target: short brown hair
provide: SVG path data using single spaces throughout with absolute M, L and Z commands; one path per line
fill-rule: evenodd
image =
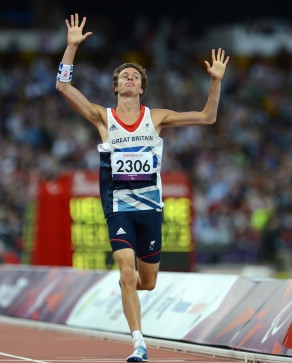
M 124 63 L 119 66 L 113 71 L 112 78 L 112 88 L 116 96 L 118 94 L 115 90 L 116 86 L 117 88 L 119 74 L 125 69 L 128 68 L 134 68 L 140 73 L 141 77 L 141 87 L 143 91 L 143 93 L 141 96 L 145 94 L 148 84 L 148 78 L 146 73 L 146 69 L 141 65 L 135 62 L 127 62 L 129 63 Z

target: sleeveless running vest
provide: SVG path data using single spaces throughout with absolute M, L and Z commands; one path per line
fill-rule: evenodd
M 152 121 L 149 108 L 142 105 L 139 119 L 132 125 L 125 125 L 118 117 L 114 108 L 107 108 L 108 126 L 108 138 L 106 142 L 98 145 L 98 150 L 100 153 L 100 191 L 105 217 L 114 212 L 138 211 L 155 209 L 159 210 L 163 207 L 162 196 L 161 176 L 160 176 L 163 146 L 163 139 L 157 134 Z

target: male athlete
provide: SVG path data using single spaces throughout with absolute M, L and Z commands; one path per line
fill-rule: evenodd
M 59 67 L 56 87 L 72 107 L 95 126 L 101 137 L 103 143 L 97 146 L 100 153 L 100 186 L 102 203 L 108 227 L 110 241 L 115 260 L 119 268 L 122 304 L 133 340 L 134 352 L 127 358 L 127 362 L 139 362 L 148 361 L 146 346 L 142 333 L 141 322 L 140 303 L 137 290 L 151 290 L 155 287 L 158 273 L 162 238 L 161 234 L 163 205 L 160 174 L 163 145 L 163 141 L 159 134 L 163 127 L 178 127 L 196 125 L 210 125 L 216 122 L 217 113 L 222 81 L 229 58 L 220 47 L 217 52 L 212 49 L 212 64 L 205 60 L 206 67 L 211 79 L 209 95 L 203 111 L 176 112 L 168 109 L 150 109 L 141 103 L 141 96 L 145 93 L 147 86 L 147 77 L 145 69 L 137 63 L 124 63 L 113 71 L 113 90 L 117 97 L 116 108 L 107 108 L 91 102 L 77 89 L 72 84 L 73 64 L 78 46 L 93 33 L 91 32 L 82 33 L 87 19 L 84 16 L 80 23 L 78 13 L 65 20 L 68 31 L 66 49 Z

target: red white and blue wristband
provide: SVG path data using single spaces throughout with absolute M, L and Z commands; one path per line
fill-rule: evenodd
M 71 82 L 72 78 L 73 70 L 73 65 L 68 65 L 61 63 L 60 62 L 57 76 L 57 80 L 60 82 Z

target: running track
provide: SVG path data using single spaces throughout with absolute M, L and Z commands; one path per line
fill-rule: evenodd
M 2 317 L 0 315 L 0 363 L 18 363 L 22 362 L 43 363 L 108 363 L 125 362 L 125 358 L 132 353 L 132 345 L 129 336 L 79 329 L 69 328 L 65 326 L 40 322 L 27 321 L 22 319 Z M 175 342 L 155 340 L 145 338 L 148 347 L 149 363 L 181 363 L 185 362 L 204 363 L 227 363 L 250 362 L 291 362 L 288 357 L 284 359 L 276 357 L 262 356 L 258 360 L 254 354 L 249 357 L 246 353 L 241 355 L 233 351 L 197 346 L 190 344 Z

